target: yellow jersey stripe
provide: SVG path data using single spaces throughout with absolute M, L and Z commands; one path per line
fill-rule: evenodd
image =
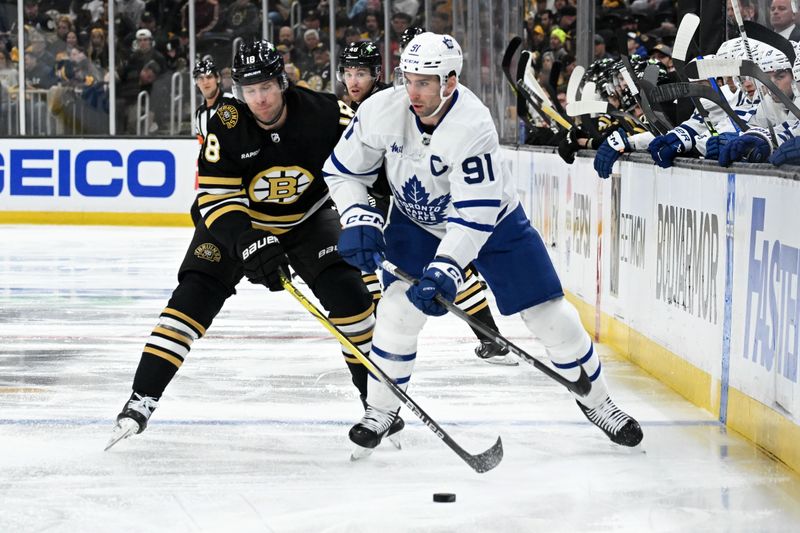
M 169 337 L 179 342 L 184 344 L 191 345 L 194 340 L 190 337 L 185 335 L 163 327 L 161 326 L 156 326 L 152 332 Z
M 241 187 L 242 183 L 241 177 L 225 177 L 203 176 L 198 176 L 198 181 L 200 186 L 213 185 L 236 186 Z
M 199 331 L 201 336 L 205 335 L 206 329 L 202 325 L 192 318 L 185 314 L 177 310 L 168 307 L 164 309 L 163 313 L 176 317 L 186 322 Z
M 182 361 L 176 357 L 170 354 L 154 348 L 147 346 L 143 350 L 143 352 L 159 357 L 168 361 L 174 365 L 179 368 L 182 364 Z
M 363 312 L 357 315 L 349 317 L 335 318 L 330 318 L 331 322 L 336 325 L 349 325 L 354 324 L 363 320 L 373 313 L 375 308 L 374 304 L 371 304 L 369 308 Z
M 206 226 L 210 228 L 211 225 L 220 217 L 230 212 L 235 211 L 240 211 L 246 214 L 250 214 L 247 212 L 249 211 L 247 207 L 238 203 L 227 205 L 216 210 L 205 218 Z

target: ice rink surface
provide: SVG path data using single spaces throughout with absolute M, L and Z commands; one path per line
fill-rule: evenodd
M 453 316 L 430 320 L 423 334 L 409 394 L 469 452 L 483 451 L 502 435 L 506 455 L 495 471 L 475 474 L 408 411 L 401 411 L 407 423 L 400 452 L 385 442 L 368 460 L 352 463 L 347 430 L 363 412 L 335 341 L 291 296 L 242 282 L 205 337 L 197 342 L 165 394 L 146 431 L 103 453 L 115 416 L 127 399 L 142 347 L 176 283 L 175 276 L 191 234 L 189 229 L 0 225 L 0 532 L 56 531 L 71 532 L 543 532 L 572 531 L 779 532 L 800 531 L 800 477 L 637 368 L 599 347 L 614 401 L 640 421 L 646 437 L 635 450 L 618 447 L 585 420 L 568 393 L 531 366 L 502 367 L 486 364 L 473 356 L 474 339 L 468 327 Z M 498 317 L 501 332 L 536 355 L 544 355 L 517 318 Z M 456 503 L 432 503 L 433 492 L 456 492 Z

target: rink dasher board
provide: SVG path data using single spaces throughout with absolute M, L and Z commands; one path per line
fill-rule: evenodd
M 199 148 L 196 139 L 9 138 L 0 140 L 0 223 L 50 223 L 148 225 L 190 225 L 189 208 L 196 194 L 197 157 Z
M 518 181 L 519 196 L 534 225 L 541 233 L 571 301 L 576 304 L 589 331 L 696 404 L 704 408 L 800 472 L 800 424 L 800 389 L 798 385 L 798 361 L 800 330 L 800 239 L 793 228 L 800 227 L 800 182 L 790 179 L 741 173 L 741 164 L 735 173 L 710 164 L 661 169 L 651 163 L 620 159 L 610 180 L 598 179 L 591 157 L 578 157 L 571 166 L 547 150 L 505 148 L 504 153 Z M 730 285 L 730 300 L 726 302 L 726 280 Z M 728 260 L 728 241 L 733 250 Z

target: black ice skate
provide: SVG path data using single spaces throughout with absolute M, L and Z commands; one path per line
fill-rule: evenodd
M 632 447 L 637 445 L 641 442 L 643 435 L 641 428 L 637 421 L 618 408 L 607 395 L 605 399 L 599 406 L 591 409 L 583 405 L 580 401 L 576 401 L 581 410 L 587 418 L 591 422 L 602 430 L 613 442 L 620 445 Z
M 404 428 L 404 422 L 397 414 L 399 409 L 388 413 L 368 406 L 365 413 L 360 422 L 356 424 L 350 429 L 349 438 L 356 445 L 351 455 L 351 460 L 358 460 L 370 455 L 374 449 L 378 446 L 384 437 L 395 435 Z
M 516 366 L 520 363 L 509 357 L 509 352 L 508 348 L 496 344 L 492 341 L 487 339 L 488 340 L 481 340 L 479 345 L 475 349 L 475 355 L 486 362 L 493 364 L 507 366 Z
M 118 442 L 135 434 L 141 433 L 146 428 L 149 418 L 158 405 L 158 399 L 147 396 L 143 396 L 138 393 L 134 392 L 123 408 L 122 412 L 117 417 L 117 423 L 112 432 L 112 435 L 105 448 L 106 451 Z

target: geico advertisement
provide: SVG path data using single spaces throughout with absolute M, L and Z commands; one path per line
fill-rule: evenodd
M 731 358 L 731 385 L 768 405 L 776 404 L 796 417 L 800 415 L 800 388 L 798 384 L 798 359 L 800 352 L 800 237 L 797 233 L 800 217 L 797 206 L 800 201 L 800 187 L 796 181 L 753 179 L 748 183 L 743 176 L 737 176 L 737 204 L 735 256 Z
M 83 211 L 185 213 L 195 194 L 194 190 L 198 145 L 194 139 L 2 139 L 0 143 L 0 209 L 7 211 Z

